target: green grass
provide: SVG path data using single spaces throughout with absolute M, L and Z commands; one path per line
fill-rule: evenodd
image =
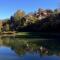
M 29 35 L 29 32 L 19 32 L 17 33 L 15 34 L 17 35 Z

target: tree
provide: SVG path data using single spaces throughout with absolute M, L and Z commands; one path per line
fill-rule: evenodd
M 27 23 L 33 23 L 31 24 L 36 23 L 37 19 L 35 16 L 28 16 L 27 19 L 28 19 Z
M 19 10 L 14 14 L 14 18 L 16 22 L 17 21 L 21 19 L 21 18 L 25 16 L 25 12 L 21 10 Z
M 49 9 L 44 10 L 48 13 L 52 13 L 54 12 L 50 9 Z
M 56 14 L 60 13 L 60 9 L 55 9 L 54 12 L 54 14 Z
M 10 24 L 6 24 L 6 31 L 9 31 L 10 30 L 9 25 Z

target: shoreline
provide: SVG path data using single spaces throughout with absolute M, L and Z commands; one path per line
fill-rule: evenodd
M 60 38 L 60 33 L 48 33 L 36 32 L 16 32 L 18 33 L 14 32 L 2 32 L 1 31 L 0 36 L 6 37 L 10 37 L 8 36 L 12 37 L 11 36 L 19 38 L 24 38 L 22 37 L 27 38 L 47 38 L 49 39 L 54 38 L 52 39 L 56 38 Z

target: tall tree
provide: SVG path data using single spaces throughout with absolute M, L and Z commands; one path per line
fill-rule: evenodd
M 21 19 L 21 18 L 25 16 L 25 12 L 21 10 L 18 10 L 14 15 L 14 19 L 17 21 Z

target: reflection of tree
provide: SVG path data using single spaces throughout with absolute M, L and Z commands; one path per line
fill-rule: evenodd
M 7 37 L 9 38 L 1 38 L 2 42 L 2 43 L 4 46 L 8 46 L 9 47 L 13 50 L 19 55 L 23 55 L 27 52 L 31 52 L 29 53 L 34 52 L 39 52 L 40 55 L 47 55 L 45 54 L 51 55 L 56 53 L 57 55 L 59 52 L 59 46 L 60 46 L 58 42 L 56 40 L 50 41 L 52 40 L 39 40 L 41 41 L 34 40 L 36 41 L 30 40 L 23 39 L 25 40 L 23 40 L 19 38 L 11 38 Z M 42 49 L 41 51 L 41 47 L 42 45 Z M 58 44 L 58 48 L 57 46 Z M 56 44 L 57 44 L 57 45 L 56 46 Z M 56 49 L 57 49 L 57 50 L 56 51 Z

